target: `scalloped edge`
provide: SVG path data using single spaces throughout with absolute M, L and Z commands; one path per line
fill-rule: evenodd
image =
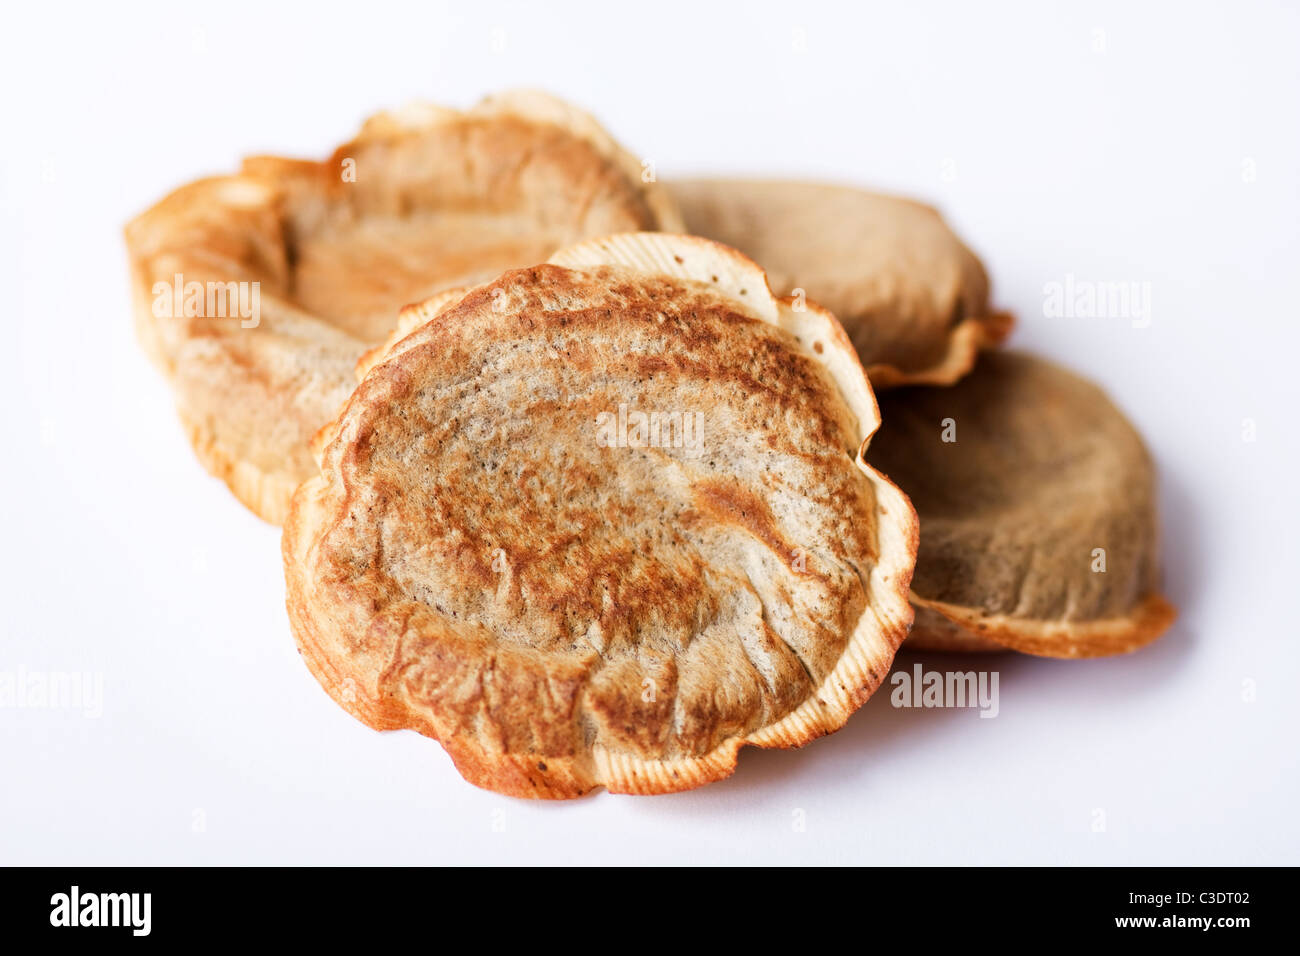
M 924 599 L 912 593 L 911 599 L 914 605 L 934 612 L 951 622 L 966 635 L 997 646 L 1035 656 L 1064 659 L 1090 658 L 1130 653 L 1154 641 L 1167 631 L 1177 617 L 1177 610 L 1165 597 L 1157 593 L 1148 594 L 1124 617 L 1071 622 L 1024 619 L 1002 614 L 989 614 L 979 609 Z
M 708 285 L 770 324 L 778 324 L 779 301 L 768 284 L 765 272 L 756 262 L 733 248 L 703 237 L 665 233 L 635 232 L 589 239 L 557 251 L 548 259 L 548 263 L 574 269 L 614 266 L 626 268 L 634 272 L 686 279 Z
M 874 387 L 885 389 L 911 385 L 945 386 L 954 384 L 973 370 L 981 351 L 1000 346 L 1015 328 L 1016 320 L 1010 311 L 995 311 L 983 316 L 967 319 L 950 329 L 945 354 L 932 365 L 922 369 L 904 370 L 890 364 L 874 364 L 866 371 Z

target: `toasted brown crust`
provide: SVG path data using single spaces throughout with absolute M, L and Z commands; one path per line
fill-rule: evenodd
M 180 188 L 126 226 L 138 339 L 172 384 L 180 414 L 202 462 L 256 513 L 278 524 L 294 487 L 314 471 L 308 442 L 352 390 L 356 360 L 387 336 L 400 306 L 447 287 L 482 281 L 509 267 L 531 264 L 582 238 L 627 229 L 681 228 L 673 202 L 656 184 L 642 182 L 639 161 L 621 149 L 587 114 L 542 94 L 524 92 L 501 95 L 464 112 L 425 106 L 371 117 L 359 135 L 324 162 L 252 156 L 237 175 L 207 179 Z M 240 316 L 155 314 L 156 293 L 179 277 L 187 284 L 232 283 L 259 290 L 260 313 L 249 327 Z
M 1143 442 L 1126 418 L 1096 386 L 1048 362 L 1012 351 L 986 354 L 973 374 L 950 388 L 910 388 L 891 392 L 881 403 L 884 425 L 871 450 L 871 460 L 906 488 L 921 516 L 922 536 L 911 600 L 919 610 L 909 644 L 919 649 L 979 650 L 995 645 L 1042 656 L 1076 658 L 1129 652 L 1160 636 L 1174 619 L 1175 611 L 1159 593 L 1159 553 L 1154 468 Z
M 508 273 L 453 300 L 377 359 L 336 420 L 321 436 L 321 473 L 297 491 L 283 537 L 289 616 L 305 662 L 334 700 L 375 729 L 413 728 L 442 742 L 466 780 L 516 797 L 572 797 L 602 786 L 617 793 L 662 793 L 694 787 L 732 773 L 740 746 L 795 747 L 838 728 L 881 682 L 912 618 L 906 591 L 916 548 L 916 516 L 902 493 L 861 458 L 879 415 L 862 369 L 833 317 L 816 307 L 799 312 L 772 297 L 759 268 L 732 251 L 701 239 L 642 234 L 589 242 L 556 254 L 553 264 Z M 700 415 L 714 444 L 612 444 L 597 437 L 606 413 L 629 401 L 640 408 Z
M 798 289 L 833 312 L 844 325 L 876 389 L 909 384 L 949 385 L 970 371 L 980 350 L 1000 344 L 1015 324 L 1012 315 L 989 307 L 989 282 L 981 262 L 948 227 L 933 208 L 911 200 L 826 184 L 786 181 L 705 179 L 670 183 L 690 231 L 735 246 L 755 258 L 768 272 L 774 289 L 786 296 Z

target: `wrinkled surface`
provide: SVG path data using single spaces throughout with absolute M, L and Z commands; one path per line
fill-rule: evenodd
M 702 284 L 605 267 L 577 270 L 548 265 L 506 274 L 421 327 L 369 373 L 347 405 L 323 458 L 321 476 L 301 489 L 284 539 L 292 618 L 307 660 L 332 694 L 374 727 L 414 726 L 444 742 L 464 774 L 483 785 L 516 793 L 526 785 L 504 779 L 492 755 L 534 755 L 529 786 L 561 786 L 545 776 L 572 764 L 579 779 L 562 796 L 588 789 L 597 780 L 580 768 L 595 747 L 644 761 L 697 757 L 780 719 L 812 695 L 836 666 L 869 604 L 866 579 L 878 562 L 879 505 L 875 482 L 855 461 L 860 427 L 824 366 L 785 332 Z M 668 430 L 650 447 L 609 447 L 599 431 L 602 413 L 617 415 L 621 404 L 631 411 L 700 417 L 699 447 L 673 447 Z M 898 560 L 910 569 L 911 512 L 897 496 Z M 905 618 L 885 626 L 887 655 L 906 630 Z M 355 696 L 348 701 L 337 688 L 350 679 Z M 891 586 L 905 594 L 905 571 Z

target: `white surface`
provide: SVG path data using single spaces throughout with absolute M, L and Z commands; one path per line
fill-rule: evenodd
M 620 5 L 347 4 L 331 12 L 298 3 L 282 14 L 261 2 L 213 4 L 207 15 L 163 4 L 125 13 L 97 4 L 76 12 L 24 3 L 7 10 L 3 86 L 4 229 L 0 257 L 8 364 L 3 380 L 0 671 L 92 671 L 104 677 L 103 713 L 0 708 L 0 863 L 474 862 L 1300 863 L 1297 672 L 1296 348 L 1300 145 L 1300 14 L 1279 4 L 1014 6 L 731 4 Z M 1016 341 L 1099 379 L 1147 436 L 1163 472 L 1168 588 L 1183 617 L 1164 641 L 1132 657 L 1079 663 L 1000 657 L 1000 712 L 894 710 L 880 693 L 839 733 L 795 753 L 746 751 L 734 778 L 689 794 L 649 799 L 600 796 L 561 805 L 517 802 L 463 784 L 438 746 L 412 733 L 373 734 L 329 701 L 297 658 L 283 610 L 278 532 L 249 515 L 196 462 L 174 418 L 167 389 L 132 340 L 121 224 L 171 188 L 258 151 L 322 156 L 370 111 L 422 97 L 460 105 L 508 85 L 541 85 L 588 107 L 664 177 L 710 170 L 834 177 L 929 197 L 988 261 L 998 301 L 1021 316 Z M 1043 286 L 1066 277 L 1151 283 L 1152 323 L 1043 317 Z M 1257 440 L 1242 441 L 1243 419 L 1255 420 Z

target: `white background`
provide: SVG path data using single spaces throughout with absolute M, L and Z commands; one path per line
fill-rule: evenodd
M 828 862 L 833 863 L 1300 863 L 1297 672 L 1296 335 L 1300 151 L 1300 13 L 1279 3 L 1022 5 L 696 3 L 346 4 L 336 9 L 230 2 L 187 14 L 171 3 L 145 6 L 14 4 L 6 12 L 2 121 L 4 341 L 0 671 L 88 671 L 104 677 L 103 713 L 0 708 L 0 863 Z M 705 171 L 825 177 L 916 194 L 937 203 L 990 266 L 997 301 L 1021 317 L 1015 341 L 1099 379 L 1145 433 L 1162 470 L 1168 590 L 1183 616 L 1163 641 L 1130 657 L 1079 663 L 999 656 L 1001 714 L 893 709 L 880 693 L 839 733 L 797 752 L 744 752 L 734 778 L 692 793 L 656 798 L 599 796 L 557 805 L 519 802 L 465 785 L 437 744 L 411 733 L 375 734 L 330 702 L 299 661 L 285 620 L 278 531 L 254 518 L 198 466 L 173 414 L 169 392 L 132 340 L 122 224 L 182 181 L 233 169 L 244 153 L 323 156 L 370 112 L 421 97 L 460 106 L 509 85 L 541 86 L 590 108 L 635 153 L 655 161 L 660 179 Z M 1045 318 L 1043 286 L 1065 278 L 1150 282 L 1153 321 Z M 970 660 L 932 658 L 928 667 L 968 667 Z

